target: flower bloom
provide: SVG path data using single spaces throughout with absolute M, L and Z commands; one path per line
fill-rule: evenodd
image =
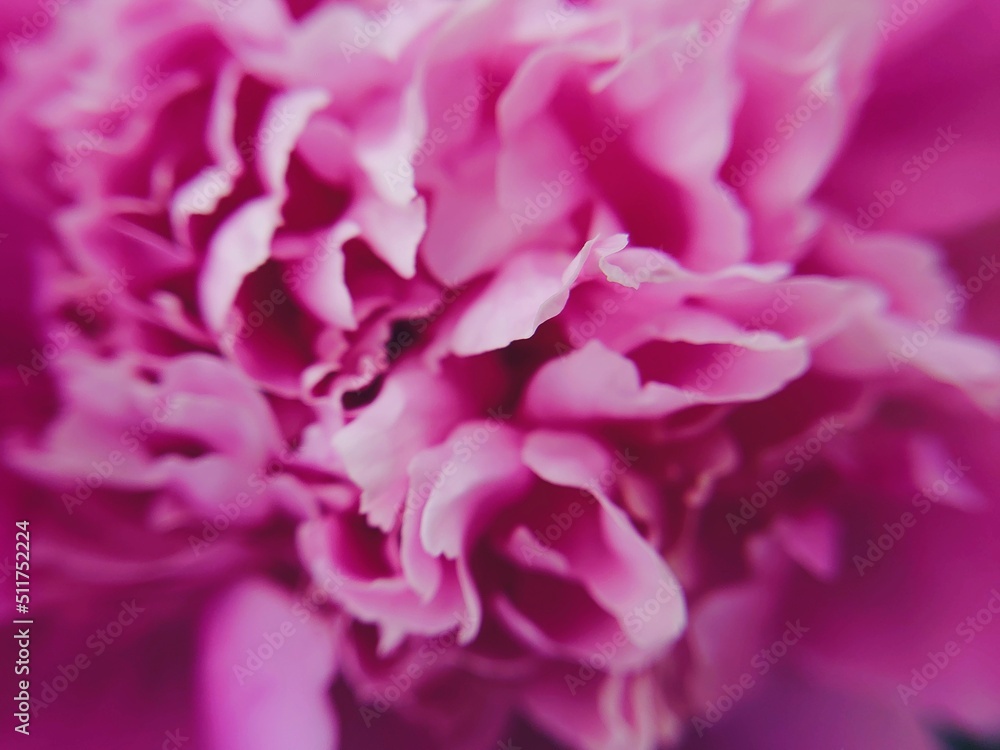
M 32 729 L 57 745 L 83 735 L 101 747 L 299 748 L 561 746 L 593 750 L 675 747 L 935 748 L 940 726 L 982 735 L 999 732 L 1000 582 L 996 582 L 1000 429 L 999 172 L 983 168 L 1000 156 L 997 13 L 985 0 L 811 2 L 807 0 L 548 1 L 56 0 L 10 6 L 0 18 L 7 42 L 0 109 L 5 306 L 21 323 L 5 333 L 3 401 L 10 413 L 0 478 L 12 500 L 4 514 L 35 526 L 39 618 L 67 618 L 65 644 L 39 656 Z M 96 724 L 85 681 L 121 692 L 122 718 Z

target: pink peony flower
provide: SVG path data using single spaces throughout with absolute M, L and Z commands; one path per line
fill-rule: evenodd
M 1000 734 L 1000 585 L 998 569 L 1000 408 L 1000 177 L 987 167 L 999 156 L 998 11 L 984 0 L 777 2 L 772 0 L 529 2 L 194 0 L 50 0 L 3 9 L 0 229 L 4 312 L 4 523 L 31 525 L 31 664 L 27 706 L 15 724 L 45 747 L 243 750 L 415 747 L 476 748 L 934 748 L 943 729 L 983 737 Z

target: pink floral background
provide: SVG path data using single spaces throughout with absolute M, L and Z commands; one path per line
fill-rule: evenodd
M 990 0 L 9 0 L 0 10 L 0 237 L 1 577 L 10 619 L 31 618 L 29 648 L 6 635 L 4 747 L 153 750 L 582 749 L 932 750 L 959 736 L 986 743 L 1000 734 L 1000 6 Z M 15 533 L 30 527 L 30 589 L 18 588 Z

